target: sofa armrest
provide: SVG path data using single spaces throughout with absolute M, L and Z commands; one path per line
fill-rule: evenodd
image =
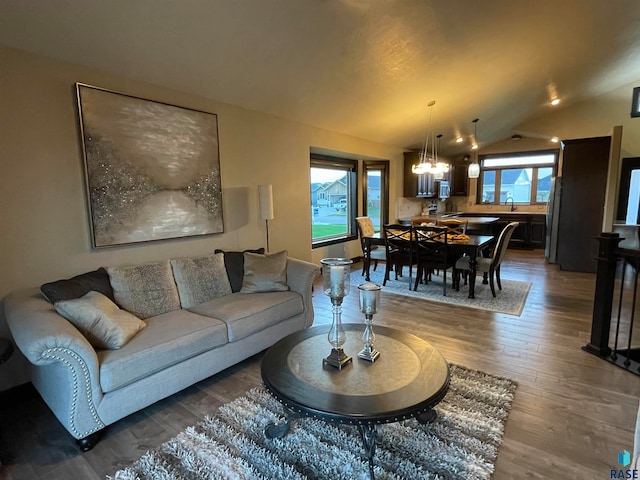
M 313 285 L 315 280 L 320 273 L 320 268 L 316 265 L 312 263 L 290 257 L 287 260 L 287 282 L 291 290 L 302 295 L 305 312 L 305 329 L 313 325 L 314 315 L 312 299 Z
M 83 438 L 105 426 L 98 416 L 96 406 L 102 401 L 103 395 L 100 387 L 98 358 L 95 350 L 82 334 L 69 322 L 57 313 L 54 307 L 41 294 L 37 288 L 12 292 L 4 298 L 3 303 L 6 319 L 16 345 L 26 357 L 36 368 L 32 369 L 31 380 L 43 398 L 61 422 L 75 438 Z
M 83 335 L 68 321 L 57 313 L 53 305 L 43 298 L 37 289 L 28 289 L 10 293 L 4 300 L 4 308 L 7 322 L 17 345 L 30 362 L 35 365 L 44 365 L 52 362 L 48 352 L 53 349 L 62 348 L 68 348 L 85 358 L 88 364 L 93 364 L 97 370 L 98 362 L 96 352 Z

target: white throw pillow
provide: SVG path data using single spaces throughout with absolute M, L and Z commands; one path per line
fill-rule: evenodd
M 68 320 L 81 331 L 81 332 L 94 347 L 108 349 L 118 349 L 123 346 L 141 330 L 146 327 L 146 323 L 125 310 L 121 309 L 107 297 L 101 293 L 95 291 L 91 291 L 80 298 L 56 302 L 54 306 L 58 313 Z

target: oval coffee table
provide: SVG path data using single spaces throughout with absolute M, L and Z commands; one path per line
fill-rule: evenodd
M 429 343 L 414 335 L 395 329 L 379 326 L 374 327 L 376 337 L 375 346 L 381 356 L 373 363 L 356 357 L 356 353 L 362 349 L 364 324 L 344 324 L 347 339 L 343 348 L 354 360 L 340 370 L 322 362 L 331 349 L 326 336 L 331 325 L 317 326 L 291 334 L 273 345 L 265 354 L 261 363 L 262 380 L 268 391 L 286 407 L 287 415 L 284 424 L 268 424 L 264 431 L 267 438 L 283 438 L 288 432 L 292 420 L 301 417 L 313 417 L 334 423 L 355 425 L 359 427 L 369 464 L 370 474 L 372 478 L 378 424 L 395 422 L 414 417 L 423 424 L 435 420 L 436 414 L 433 408 L 445 395 L 449 387 L 449 366 L 443 356 Z

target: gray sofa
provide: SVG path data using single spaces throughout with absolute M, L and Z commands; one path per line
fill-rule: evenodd
M 104 428 L 122 418 L 262 351 L 290 333 L 309 327 L 313 322 L 312 285 L 319 272 L 317 265 L 285 257 L 287 290 L 247 293 L 236 285 L 234 291 L 186 308 L 171 309 L 144 319 L 146 325 L 121 347 L 116 349 L 96 348 L 76 326 L 59 314 L 54 305 L 36 288 L 12 292 L 3 300 L 6 318 L 16 344 L 32 365 L 31 381 L 58 419 L 76 440 L 82 450 L 91 449 Z M 110 280 L 114 284 L 113 272 L 109 270 Z M 185 298 L 180 291 L 180 301 Z M 88 290 L 98 289 L 89 285 Z

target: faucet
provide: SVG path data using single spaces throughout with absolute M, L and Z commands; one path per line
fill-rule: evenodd
M 505 207 L 510 200 L 511 202 L 511 206 L 510 211 L 512 211 L 512 212 L 516 210 L 516 206 L 514 205 L 514 201 L 513 197 L 507 197 L 504 203 Z

